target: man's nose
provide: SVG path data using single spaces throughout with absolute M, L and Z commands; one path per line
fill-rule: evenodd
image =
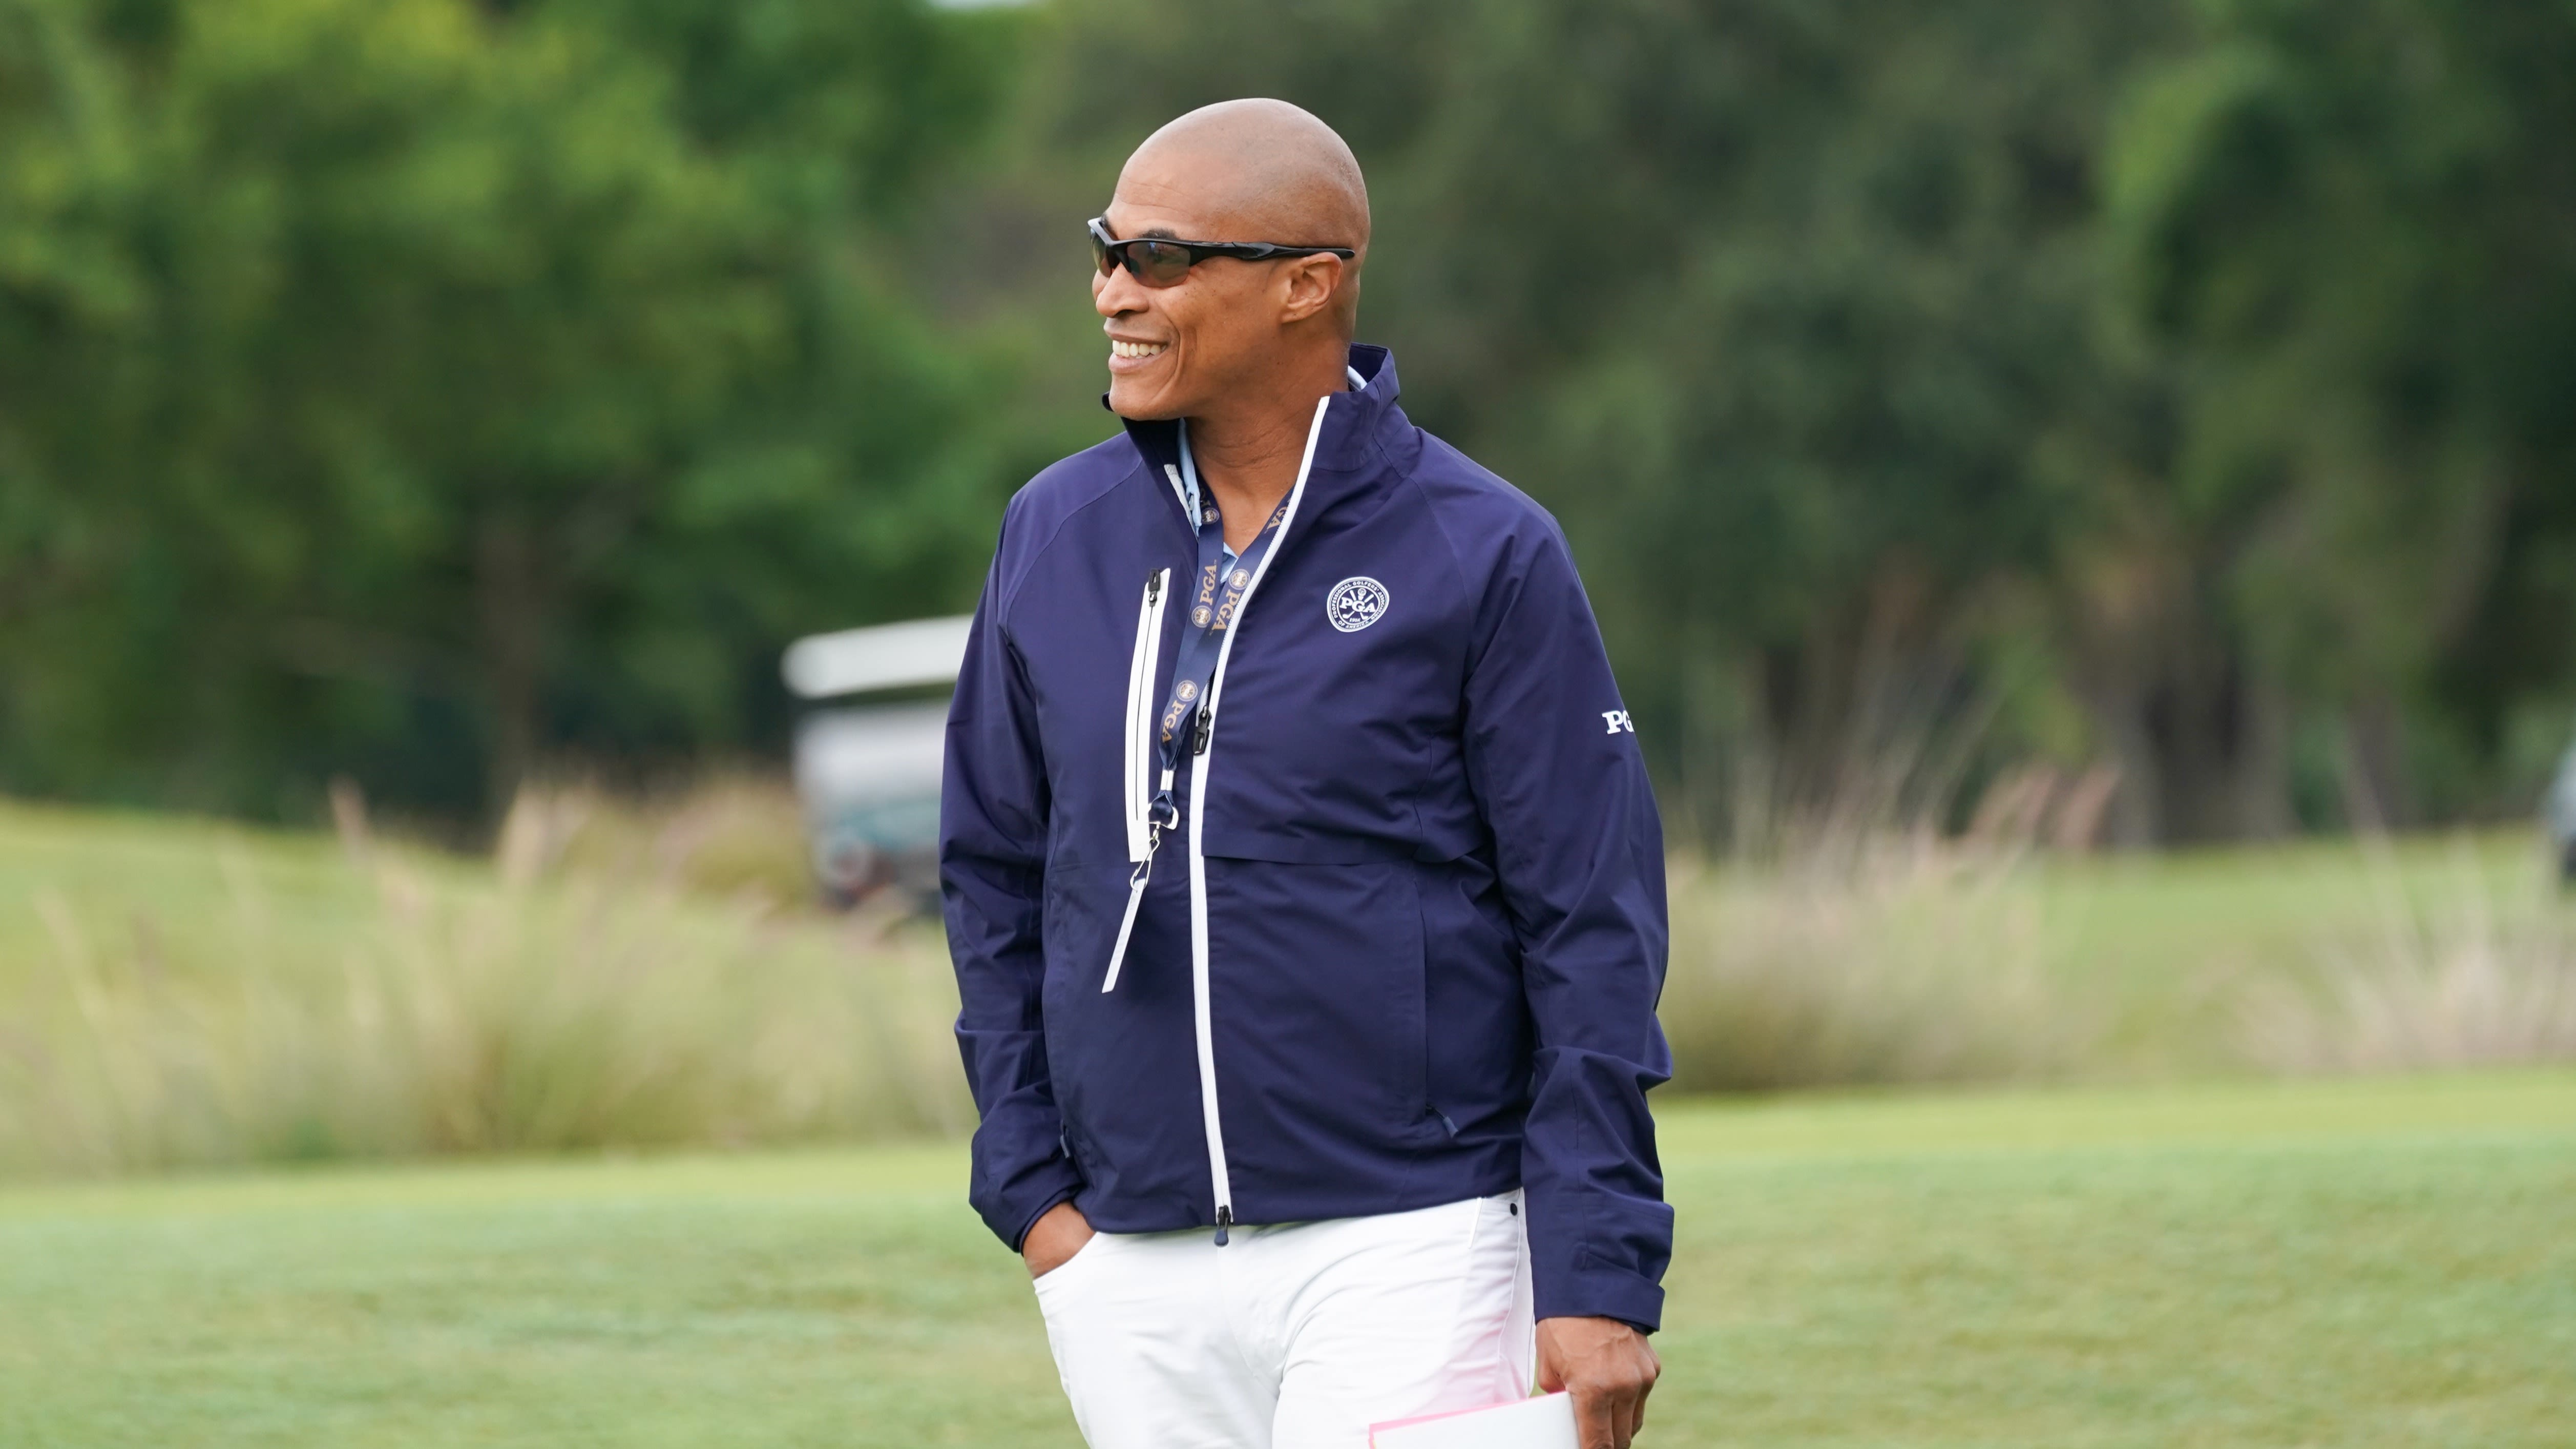
M 1114 265 L 1106 275 L 1096 272 L 1093 287 L 1096 311 L 1105 318 L 1112 318 L 1146 309 L 1145 288 L 1121 265 Z

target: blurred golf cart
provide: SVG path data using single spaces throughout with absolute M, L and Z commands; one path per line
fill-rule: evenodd
M 818 888 L 826 901 L 841 909 L 890 893 L 907 909 L 928 909 L 936 906 L 939 803 L 947 700 L 963 658 L 972 619 L 958 616 L 837 632 L 798 640 L 781 661 L 785 681 L 795 696 L 816 703 L 797 723 L 792 762 Z

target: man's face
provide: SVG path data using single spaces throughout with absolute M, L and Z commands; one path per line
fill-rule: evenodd
M 1253 262 L 1221 257 L 1202 261 L 1174 286 L 1149 288 L 1121 267 L 1092 279 L 1095 303 L 1110 342 L 1110 407 L 1121 416 L 1138 419 L 1166 419 L 1206 413 L 1209 404 L 1279 363 L 1286 297 L 1281 262 Z M 1184 156 L 1165 159 L 1142 153 L 1125 170 L 1104 220 L 1114 238 L 1164 237 L 1204 241 L 1268 241 L 1284 239 L 1243 234 L 1237 216 L 1205 199 L 1226 195 L 1225 178 L 1210 174 L 1210 163 Z

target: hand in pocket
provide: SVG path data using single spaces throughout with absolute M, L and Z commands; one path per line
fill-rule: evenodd
M 1075 1256 L 1094 1237 L 1094 1231 L 1080 1212 L 1068 1201 L 1049 1209 L 1031 1228 L 1023 1240 L 1022 1253 L 1033 1280 L 1054 1271 Z

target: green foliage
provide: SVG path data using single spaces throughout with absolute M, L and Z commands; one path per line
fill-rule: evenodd
M 899 4 L 531 3 L 496 16 L 456 0 L 292 0 L 123 6 L 11 0 L 7 24 L 42 38 L 0 142 L 12 188 L 44 204 L 18 221 L 0 305 L 0 460 L 9 579 L 0 752 L 15 783 L 276 809 L 331 769 L 356 769 L 396 798 L 453 807 L 509 785 L 547 750 L 700 746 L 744 739 L 774 646 L 798 631 L 969 589 L 984 523 L 949 441 L 968 375 L 961 357 L 931 348 L 868 260 L 885 215 L 970 137 L 999 71 L 998 37 Z
M 964 605 L 1006 490 L 1107 431 L 1077 230 L 1138 138 L 1186 107 L 1234 95 L 1285 95 L 1343 129 L 1370 173 L 1377 219 L 1363 331 L 1399 349 L 1415 415 L 1541 498 L 1568 525 L 1680 832 L 1715 847 L 1775 845 L 1825 823 L 1960 826 L 1984 788 L 2032 763 L 2118 772 L 2102 833 L 2139 844 L 2518 811 L 2562 740 L 2576 669 L 2576 427 L 2559 396 L 2576 365 L 2573 19 L 2543 0 L 2244 0 L 1906 5 L 1889 0 L 1300 0 L 1176 11 L 1131 0 L 1065 0 L 1013 14 L 936 14 L 912 0 L 0 0 L 0 787 L 297 815 L 341 772 L 401 807 L 487 817 L 531 767 L 667 763 L 776 745 L 775 648 L 803 630 Z
M 1660 1101 L 1657 1112 L 1677 1240 L 1645 1446 L 2134 1449 L 2562 1445 L 2576 1245 L 2564 1222 L 2576 1175 L 2576 1083 L 2564 1075 L 2299 1087 L 1720 1104 Z M 1077 1446 L 1023 1269 L 960 1205 L 964 1152 L 948 1148 L 291 1172 L 0 1192 L 0 1438 L 30 1445 L 537 1449 L 568 1445 L 1068 1449 Z
M 2207 44 L 2157 75 L 2126 115 L 2114 154 L 2113 234 L 2131 306 L 2187 362 L 2190 382 L 2176 486 L 2196 509 L 2259 520 L 2232 581 L 2264 670 L 2330 707 L 2464 723 L 2482 754 L 2497 754 L 2516 703 L 2566 688 L 2575 611 L 2576 435 L 2563 395 L 2576 362 L 2576 177 L 2564 141 L 2576 128 L 2576 14 L 2563 5 L 2221 0 L 2206 7 Z M 2411 762 L 2360 748 L 2383 802 L 2403 811 Z

